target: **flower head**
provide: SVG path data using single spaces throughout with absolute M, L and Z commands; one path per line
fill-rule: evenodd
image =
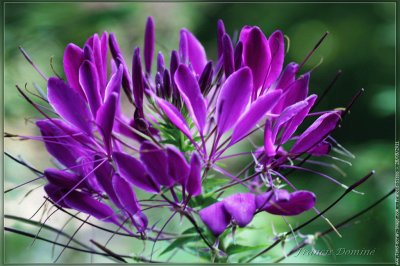
M 295 63 L 290 63 L 284 67 L 285 47 L 283 33 L 277 30 L 267 38 L 259 27 L 246 26 L 241 30 L 238 42 L 234 43 L 226 32 L 222 21 L 218 22 L 217 36 L 218 60 L 214 62 L 209 60 L 201 43 L 187 28 L 179 32 L 179 48 L 171 52 L 170 63 L 166 63 L 162 52 L 157 53 L 156 64 L 153 64 L 155 45 L 155 24 L 151 17 L 147 20 L 142 57 L 139 47 L 134 48 L 131 72 L 113 33 L 94 34 L 81 48 L 72 43 L 66 47 L 63 60 L 66 81 L 51 76 L 48 81 L 48 101 L 57 116 L 36 122 L 48 151 L 62 167 L 46 169 L 45 174 L 48 181 L 45 190 L 51 200 L 61 207 L 75 209 L 119 226 L 128 218 L 140 234 L 148 230 L 148 220 L 136 195 L 134 188 L 146 193 L 160 195 L 165 202 L 176 211 L 191 215 L 198 211 L 190 208 L 190 199 L 201 195 L 204 190 L 202 186 L 210 169 L 233 178 L 232 183 L 245 185 L 250 191 L 228 196 L 214 204 L 202 207 L 199 213 L 201 219 L 217 237 L 230 225 L 244 227 L 251 222 L 255 214 L 264 211 L 277 215 L 297 215 L 314 207 L 316 197 L 312 192 L 297 190 L 290 192 L 277 186 L 273 179 L 281 178 L 288 181 L 280 170 L 291 166 L 287 164 L 305 154 L 322 156 L 330 152 L 328 137 L 340 122 L 342 111 L 324 111 L 303 133 L 297 133 L 304 120 L 313 115 L 310 111 L 318 96 L 309 94 L 310 72 L 299 76 L 300 67 Z M 264 144 L 252 152 L 257 165 L 254 175 L 242 181 L 217 165 L 226 151 L 257 130 L 264 130 Z M 131 104 L 131 110 L 122 110 L 121 101 L 126 98 Z M 170 191 L 173 199 L 166 198 L 165 191 Z M 108 62 L 108 51 L 113 55 Z M 248 181 L 256 187 L 249 188 Z

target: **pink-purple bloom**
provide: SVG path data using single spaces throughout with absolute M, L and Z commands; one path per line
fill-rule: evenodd
M 304 155 L 324 156 L 330 152 L 328 137 L 340 122 L 342 111 L 324 111 L 304 132 L 298 132 L 299 127 L 308 116 L 317 98 L 315 94 L 309 95 L 310 72 L 299 76 L 300 66 L 291 62 L 284 67 L 285 49 L 283 33 L 278 30 L 267 37 L 259 27 L 244 26 L 236 43 L 227 33 L 222 21 L 218 21 L 217 36 L 218 57 L 216 61 L 211 60 L 200 41 L 187 29 L 181 29 L 178 49 L 172 51 L 169 65 L 160 51 L 155 58 L 155 24 L 151 17 L 147 20 L 143 50 L 135 47 L 132 58 L 132 70 L 128 68 L 115 36 L 111 33 L 95 34 L 81 47 L 71 43 L 66 47 L 63 61 L 66 80 L 55 77 L 48 78 L 48 100 L 58 117 L 36 121 L 48 151 L 60 165 L 59 169 L 48 168 L 44 173 L 48 181 L 45 190 L 49 198 L 59 206 L 78 210 L 101 220 L 121 226 L 127 218 L 140 234 L 146 232 L 149 223 L 134 190 L 165 197 L 165 191 L 170 191 L 173 199 L 165 199 L 169 205 L 180 211 L 198 212 L 200 218 L 216 237 L 221 234 L 230 226 L 246 227 L 258 212 L 287 216 L 297 215 L 314 207 L 316 198 L 312 192 L 296 189 L 288 182 L 294 192 L 277 187 L 273 179 L 280 178 L 286 180 L 281 170 L 291 167 L 290 162 Z M 252 152 L 257 166 L 252 179 L 245 181 L 228 174 L 216 164 L 227 150 L 253 133 L 256 127 L 264 131 L 264 144 Z M 248 192 L 232 194 L 217 202 L 198 210 L 189 208 L 191 199 L 203 193 L 202 185 L 210 168 L 231 178 L 233 182 L 246 185 Z M 125 98 L 131 102 L 131 110 L 122 110 L 121 101 Z M 247 182 L 252 182 L 253 188 L 247 186 Z

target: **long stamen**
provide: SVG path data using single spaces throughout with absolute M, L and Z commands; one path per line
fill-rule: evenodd
M 69 239 L 67 243 L 63 248 L 59 255 L 58 256 L 54 261 L 55 264 L 61 256 L 69 245 L 74 238 L 75 236 L 78 232 L 83 226 L 85 223 L 91 216 L 90 215 L 86 218 L 85 222 L 80 225 L 75 231 Z
M 61 234 L 69 223 L 74 219 L 73 217 L 69 217 L 68 219 L 61 228 L 59 232 L 57 232 L 57 234 L 54 240 L 55 243 L 56 243 L 61 235 Z M 56 246 L 54 243 L 52 247 L 52 253 L 51 251 L 52 257 L 54 257 L 55 249 Z M 81 212 L 77 212 L 76 215 L 77 215 Z M 70 237 L 69 239 L 71 239 Z
M 329 136 L 328 135 L 328 139 L 336 145 L 340 150 L 337 150 L 336 148 L 336 151 L 340 151 L 342 152 L 338 152 L 343 155 L 344 155 L 353 159 L 355 159 L 355 155 L 354 155 L 349 151 L 343 147 L 340 143 L 336 141 L 333 137 Z M 335 149 L 335 148 L 333 149 L 334 151 Z
M 39 237 L 39 235 L 47 221 L 51 218 L 51 216 L 55 214 L 58 210 L 57 208 L 56 210 L 55 210 L 49 215 L 48 216 L 44 221 L 36 234 L 35 237 L 31 243 L 31 246 L 33 246 L 33 245 L 38 237 Z
M 33 67 L 43 78 L 44 79 L 47 81 L 48 79 L 33 62 L 29 56 L 26 52 L 22 47 L 23 46 L 19 46 L 19 49 L 25 58 Z
M 290 168 L 304 171 L 316 174 L 317 175 L 321 176 L 338 185 L 345 189 L 348 189 L 349 187 L 341 183 L 335 179 L 325 174 L 318 172 L 314 170 L 297 166 L 283 165 L 279 167 L 286 168 Z M 362 194 L 364 193 L 360 192 L 354 190 L 353 192 L 357 193 L 358 194 Z
M 363 94 L 365 90 L 363 88 L 361 89 L 355 94 L 350 102 L 346 108 L 342 115 L 342 119 L 347 115 L 354 104 L 359 97 Z
M 307 160 L 306 163 L 317 165 L 318 165 L 334 169 L 335 170 L 344 177 L 346 176 L 346 174 L 341 168 L 334 164 L 326 163 L 318 161 L 311 160 Z M 295 159 L 298 160 L 300 159 Z
M 16 87 L 19 93 L 23 96 L 25 100 L 27 100 L 29 104 L 30 104 L 37 110 L 45 117 L 50 121 L 58 128 L 65 133 L 69 134 L 69 135 L 80 143 L 84 146 L 90 148 L 88 149 L 92 149 L 87 143 L 83 142 L 80 140 L 75 138 L 70 132 L 66 132 L 65 129 L 60 126 L 56 123 L 54 122 L 53 118 L 50 117 L 46 114 L 38 107 L 36 103 L 31 100 L 19 87 L 17 84 Z M 95 141 L 94 144 L 98 145 Z
M 7 152 L 4 152 L 5 155 L 11 159 L 19 164 L 20 164 L 26 167 L 30 170 L 36 174 L 43 175 L 44 175 L 44 173 L 33 167 L 25 162 L 25 161 L 18 159 Z
M 59 199 L 55 202 L 56 205 L 60 205 L 58 204 L 63 200 L 72 192 L 95 171 L 103 164 L 108 160 L 106 159 L 104 159 L 100 164 L 93 169 L 87 174 L 75 185 L 66 193 Z
M 237 182 L 238 182 L 244 186 L 246 187 L 248 186 L 244 184 L 242 180 L 239 179 L 234 175 L 230 173 L 222 168 L 219 167 L 214 164 L 212 167 L 213 167 L 213 169 L 231 178 Z
M 311 113 L 321 102 L 330 91 L 333 87 L 336 82 L 340 76 L 341 76 L 342 72 L 341 70 L 338 70 L 334 78 L 329 85 L 323 92 L 321 96 L 318 98 L 316 102 L 310 110 Z
M 251 152 L 240 152 L 242 153 L 237 153 L 233 154 L 220 157 L 219 157 L 215 160 L 218 161 L 228 159 L 235 157 L 241 156 L 244 155 L 249 155 L 253 153 Z
M 157 235 L 155 240 L 153 244 L 150 256 L 150 259 L 152 259 L 154 251 L 155 245 L 158 239 L 162 232 L 168 224 L 178 212 L 176 210 L 167 220 L 163 226 L 160 231 Z
M 329 34 L 328 30 L 321 38 L 314 47 L 309 53 L 299 66 L 298 68 L 298 72 L 300 70 L 312 55 L 318 48 L 322 43 L 328 35 Z

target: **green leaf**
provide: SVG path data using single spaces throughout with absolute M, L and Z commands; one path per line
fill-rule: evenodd
M 208 206 L 212 204 L 217 202 L 217 200 L 211 197 L 213 196 L 210 195 L 200 195 L 196 197 L 191 199 L 190 204 L 191 207 L 194 208 L 198 207 L 203 208 Z
M 182 235 L 187 235 L 195 233 L 196 234 L 198 233 L 195 227 L 190 227 L 192 228 L 189 228 L 182 232 Z M 201 231 L 203 232 L 203 230 L 201 227 L 200 230 Z
M 199 256 L 201 258 L 207 260 L 205 261 L 210 261 L 211 255 L 210 251 L 206 251 L 206 248 L 201 248 L 198 246 L 185 246 L 184 250 L 189 253 L 193 255 Z
M 200 236 L 196 235 L 195 236 L 181 237 L 175 240 L 164 250 L 162 252 L 160 255 L 160 256 L 169 252 L 177 248 L 181 248 L 186 244 L 192 242 L 198 241 Z
M 160 255 L 160 256 L 169 252 L 176 248 L 181 248 L 187 243 L 198 241 L 200 239 L 198 235 L 198 233 L 195 227 L 191 227 L 182 232 L 182 234 L 175 240 L 164 250 L 162 252 Z
M 214 190 L 222 186 L 227 184 L 231 179 L 227 178 L 215 177 L 211 178 L 207 178 L 203 183 L 203 187 L 206 193 Z M 210 175 L 209 177 L 211 177 Z
M 261 249 L 266 246 L 264 245 L 251 246 L 247 246 L 241 245 L 233 244 L 227 247 L 226 252 L 228 255 L 231 255 L 244 252 L 252 251 L 260 249 Z

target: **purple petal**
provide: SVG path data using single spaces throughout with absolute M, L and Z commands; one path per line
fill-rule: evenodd
M 169 69 L 165 69 L 163 75 L 163 84 L 164 94 L 167 99 L 171 98 L 172 96 L 172 83 L 170 74 L 168 70 Z
M 126 117 L 122 114 L 120 114 L 120 120 L 118 119 L 114 121 L 114 126 L 113 130 L 114 130 L 118 133 L 123 135 L 131 139 L 136 140 L 140 142 L 142 139 L 142 138 L 132 131 L 132 127 L 134 127 L 134 121 L 133 119 L 131 120 Z
M 85 60 L 81 66 L 79 70 L 79 80 L 80 84 L 84 91 L 92 113 L 95 118 L 102 101 L 100 93 L 100 86 L 99 79 L 96 68 L 90 61 Z
M 232 145 L 237 142 L 241 140 L 259 121 L 262 117 L 274 107 L 281 95 L 281 90 L 274 90 L 260 97 L 254 102 L 251 105 L 248 111 L 240 118 L 233 131 L 231 141 L 229 145 Z
M 63 122 L 59 120 L 52 119 L 52 121 L 48 120 L 41 120 L 36 122 L 36 124 L 39 128 L 45 145 L 48 152 L 56 159 L 62 164 L 68 167 L 72 167 L 76 165 L 79 157 L 83 155 L 82 149 L 82 145 L 77 141 L 70 136 L 75 133 L 79 134 L 79 131 L 63 131 Z
M 118 208 L 122 208 L 122 206 L 117 195 L 112 183 L 112 178 L 114 174 L 114 171 L 112 166 L 109 162 L 105 162 L 99 161 L 101 159 L 97 156 L 95 156 L 94 171 L 95 176 L 102 190 L 107 194 L 110 199 Z
M 253 77 L 254 93 L 256 93 L 262 85 L 263 85 L 268 73 L 268 66 L 270 65 L 271 55 L 269 45 L 267 39 L 261 30 L 257 27 L 253 27 L 250 29 L 247 27 L 241 30 L 240 39 L 243 43 L 243 61 L 244 65 L 248 66 L 252 71 Z
M 197 196 L 201 194 L 202 193 L 202 189 L 201 182 L 202 184 L 201 175 L 201 170 L 202 170 L 200 157 L 197 153 L 193 153 L 193 154 L 190 161 L 190 171 L 186 184 L 186 189 L 189 195 L 193 196 Z
M 308 153 L 312 154 L 314 156 L 321 156 L 325 155 L 329 153 L 331 149 L 331 145 L 327 142 L 323 141 L 314 147 L 309 150 Z
M 71 44 L 68 44 L 64 52 L 63 63 L 63 65 L 65 73 L 68 83 L 72 89 L 73 88 L 77 93 L 84 97 L 84 94 L 79 83 L 79 70 L 80 66 L 83 62 L 83 51 L 81 48 L 74 44 L 70 43 Z
M 118 152 L 113 152 L 113 158 L 115 161 L 121 176 L 134 185 L 143 190 L 152 193 L 159 193 L 160 189 L 159 185 L 148 175 L 146 170 L 140 161 L 129 155 L 124 153 Z
M 159 184 L 164 186 L 169 187 L 173 184 L 174 180 L 168 175 L 168 163 L 167 165 L 168 159 L 166 153 L 156 145 L 148 141 L 144 141 L 141 145 L 140 150 L 140 158 L 148 172 L 151 177 Z
M 179 56 L 177 51 L 175 50 L 174 49 L 171 53 L 170 60 L 170 69 L 171 77 L 174 77 L 176 71 L 179 65 Z
M 231 218 L 229 214 L 225 209 L 224 204 L 223 202 L 218 202 L 216 203 L 211 205 L 199 211 L 199 214 L 203 222 L 212 232 L 215 236 L 217 236 L 223 233 L 230 222 Z
M 309 150 L 326 138 L 337 126 L 339 122 L 341 117 L 339 112 L 335 111 L 333 112 L 327 113 L 321 116 L 302 134 L 300 136 L 296 142 L 291 149 L 290 153 L 295 154 L 300 154 Z
M 84 61 L 86 60 L 92 62 L 94 62 L 94 58 L 93 53 L 92 46 L 88 45 L 90 44 L 85 44 L 83 51 L 84 51 Z M 94 41 L 91 39 L 90 39 L 90 40 Z
M 157 72 L 155 76 L 155 94 L 160 97 L 163 98 L 165 98 L 165 92 L 163 86 L 162 77 L 160 73 L 161 72 Z
M 62 187 L 57 186 L 53 184 L 49 183 L 44 186 L 44 189 L 46 193 L 50 199 L 52 201 L 58 205 L 64 208 L 69 208 L 69 206 L 65 204 L 64 200 L 60 200 L 63 198 L 64 194 Z
M 134 215 L 132 216 L 133 220 L 132 222 L 133 222 L 139 233 L 140 232 L 144 232 L 147 228 L 148 224 L 148 220 L 146 216 L 143 212 L 139 211 Z
M 285 124 L 298 114 L 308 106 L 308 102 L 306 101 L 300 101 L 284 109 L 284 110 L 277 119 L 275 123 L 274 124 L 273 132 L 274 142 L 276 137 L 277 137 L 279 132 Z
M 271 35 L 268 40 L 269 47 L 271 52 L 271 64 L 270 62 L 268 77 L 265 83 L 265 88 L 269 88 L 272 83 L 276 81 L 280 74 L 281 73 L 284 61 L 285 50 L 284 43 L 284 38 L 283 33 L 279 30 L 278 30 L 271 34 Z
M 223 54 L 223 37 L 225 33 L 225 29 L 223 21 L 220 18 L 217 23 L 217 36 L 218 58 L 221 58 Z
M 109 45 L 111 53 L 115 61 L 117 66 L 118 66 L 122 65 L 124 70 L 123 72 L 122 85 L 126 94 L 130 97 L 132 93 L 132 86 L 133 88 L 131 77 L 128 70 L 127 66 L 123 58 L 117 41 L 114 34 L 110 32 L 109 37 Z
M 244 227 L 252 221 L 256 208 L 255 196 L 250 193 L 238 193 L 225 198 L 223 201 L 226 211 L 229 212 L 232 218 L 240 227 Z
M 110 60 L 111 74 L 117 73 L 116 72 L 118 67 L 116 61 L 113 59 Z
M 275 86 L 275 89 L 280 89 L 284 92 L 290 88 L 291 88 L 291 85 L 295 82 L 295 78 L 296 74 L 298 71 L 298 66 L 297 64 L 292 62 L 288 64 L 282 73 L 281 76 L 274 86 Z M 283 97 L 282 100 L 277 104 L 273 110 L 273 113 L 280 113 L 286 106 L 284 106 L 285 100 Z
M 307 115 L 312 107 L 317 97 L 316 95 L 311 95 L 303 102 L 307 102 L 307 104 L 303 108 L 299 110 L 297 114 L 292 117 L 283 127 L 284 128 L 280 139 L 280 143 L 282 144 L 289 140 L 290 138 L 304 120 Z
M 287 65 L 282 73 L 282 74 L 277 83 L 276 88 L 276 89 L 280 89 L 284 90 L 288 88 L 295 80 L 295 76 L 298 71 L 298 64 L 292 62 Z
M 103 138 L 104 143 L 107 154 L 111 155 L 112 128 L 113 130 L 114 120 L 115 118 L 117 105 L 118 97 L 117 93 L 112 93 L 107 99 L 105 103 L 100 108 L 97 113 L 96 122 L 99 128 L 99 130 Z
M 234 126 L 238 119 L 245 109 L 250 99 L 252 88 L 252 77 L 250 68 L 245 67 L 233 73 L 225 82 L 221 89 L 216 105 L 218 134 L 221 136 L 227 131 Z
M 104 43 L 101 42 L 103 42 L 107 43 L 107 35 L 105 34 L 102 35 L 102 39 L 101 41 L 98 35 L 99 34 L 94 34 L 93 39 L 93 43 L 91 47 L 93 51 L 93 57 L 94 61 L 93 62 L 96 68 L 99 81 L 99 90 L 101 97 L 104 97 L 104 93 L 107 81 L 107 72 L 103 71 L 107 69 L 107 62 L 104 58 L 104 53 L 106 56 L 107 52 L 107 46 L 105 46 L 106 51 L 102 51 L 103 48 L 104 50 Z
M 120 55 L 121 53 L 121 51 L 116 38 L 114 34 L 114 33 L 111 32 L 109 35 L 109 44 L 111 53 L 114 59 Z
M 136 214 L 140 209 L 136 196 L 130 184 L 124 179 L 117 174 L 114 174 L 112 178 L 112 184 L 120 203 L 121 203 L 122 207 L 132 215 Z
M 120 65 L 117 70 L 117 72 L 112 75 L 108 83 L 105 91 L 105 95 L 104 99 L 106 99 L 113 93 L 117 93 L 115 94 L 120 95 L 120 91 L 122 83 L 123 70 L 123 66 L 121 65 Z
M 189 51 L 188 44 L 188 39 L 187 35 L 185 31 L 181 31 L 180 33 L 179 50 L 180 58 L 181 58 L 180 62 L 183 64 L 188 64 Z
M 162 73 L 163 73 L 165 68 L 165 64 L 164 57 L 161 51 L 160 51 L 157 56 L 157 72 Z
M 175 106 L 168 102 L 158 97 L 154 96 L 153 97 L 158 105 L 162 110 L 171 122 L 184 134 L 190 139 L 192 139 L 192 137 L 188 126 L 183 116 L 182 115 Z
M 94 38 L 96 34 L 97 36 L 98 37 L 97 33 L 91 36 L 86 40 L 85 45 L 86 47 L 86 45 L 90 47 L 92 50 L 94 43 Z
M 255 27 L 247 25 L 245 26 L 241 29 L 241 31 L 239 37 L 239 41 L 243 42 L 246 41 L 247 41 L 250 31 Z
M 201 92 L 205 95 L 205 94 L 211 86 L 213 75 L 213 70 L 212 61 L 209 61 L 205 67 L 198 81 Z
M 280 200 L 272 202 L 271 204 L 263 208 L 266 211 L 272 214 L 279 215 L 288 216 L 292 216 L 297 215 L 314 207 L 316 199 L 315 195 L 311 192 L 307 191 L 297 191 L 290 194 L 289 200 Z
M 190 172 L 190 168 L 185 158 L 182 153 L 176 147 L 172 146 L 166 148 L 168 159 L 168 168 L 170 177 L 174 179 L 176 183 L 185 184 Z
M 240 40 L 235 47 L 234 56 L 234 60 L 235 70 L 237 70 L 241 68 L 242 64 L 242 58 L 243 48 L 243 44 Z
M 92 127 L 92 116 L 87 108 L 83 98 L 60 79 L 51 77 L 48 81 L 48 99 L 50 104 L 54 109 L 61 117 L 86 133 L 91 135 Z
M 96 177 L 94 173 L 94 168 L 93 166 L 97 164 L 92 162 L 94 162 L 94 158 L 91 156 L 84 156 L 86 157 L 81 157 L 78 161 L 76 166 L 73 168 L 75 172 L 79 173 L 80 176 L 84 177 L 84 181 L 83 181 L 85 184 L 89 189 L 90 190 L 94 192 L 101 192 L 102 188 L 98 182 Z
M 308 86 L 310 77 L 310 73 L 306 73 L 289 86 L 284 92 L 283 100 L 284 98 L 283 108 L 284 108 L 291 105 L 296 103 L 297 102 L 302 101 L 307 97 L 308 93 Z
M 139 112 L 140 117 L 142 118 L 144 117 L 143 110 L 143 105 L 144 87 L 144 83 L 142 69 L 140 57 L 140 52 L 139 48 L 136 48 L 134 52 L 132 67 L 133 92 L 134 97 L 137 109 Z
M 177 70 L 174 77 L 175 82 L 188 109 L 191 115 L 194 122 L 202 134 L 205 126 L 206 120 L 206 107 L 200 88 L 196 79 L 193 75 L 188 67 L 184 65 L 180 65 Z
M 256 196 L 256 203 L 257 209 L 261 210 L 265 210 L 265 208 L 269 207 L 274 204 L 285 202 L 288 202 L 290 199 L 290 194 L 288 191 L 281 189 L 277 189 L 277 190 L 265 192 Z
M 119 224 L 116 218 L 116 216 L 111 207 L 105 204 L 98 201 L 87 194 L 80 192 L 76 191 L 72 191 L 65 197 L 64 201 L 69 207 L 93 216 L 98 219 Z
M 226 78 L 228 78 L 234 71 L 234 54 L 232 42 L 228 34 L 224 34 L 223 39 L 223 51 L 224 69 Z
M 67 188 L 73 188 L 80 180 L 80 179 L 76 174 L 56 169 L 50 168 L 49 168 L 44 171 L 45 178 L 46 177 L 49 182 L 50 183 L 60 187 Z
M 197 39 L 190 31 L 186 29 L 185 29 L 180 30 L 186 33 L 186 34 L 188 46 L 188 53 L 189 61 L 197 75 L 201 74 L 207 62 L 206 54 L 204 48 L 200 42 Z
M 272 157 L 276 155 L 276 148 L 274 144 L 275 142 L 275 137 L 276 137 L 273 133 L 272 124 L 271 120 L 267 119 L 265 124 L 264 133 L 264 148 L 265 152 L 268 157 Z
M 154 52 L 155 40 L 155 28 L 153 19 L 150 15 L 147 20 L 145 32 L 144 45 L 144 54 L 145 68 L 147 73 L 149 74 L 151 73 L 151 69 Z
M 100 54 L 102 65 L 101 64 L 102 68 L 103 69 L 99 70 L 101 72 L 102 84 L 102 92 L 103 92 L 102 96 L 104 97 L 104 90 L 107 83 L 107 64 L 108 44 L 108 34 L 107 32 L 103 32 L 103 33 L 101 36 L 100 42 L 101 52 L 101 56 Z

